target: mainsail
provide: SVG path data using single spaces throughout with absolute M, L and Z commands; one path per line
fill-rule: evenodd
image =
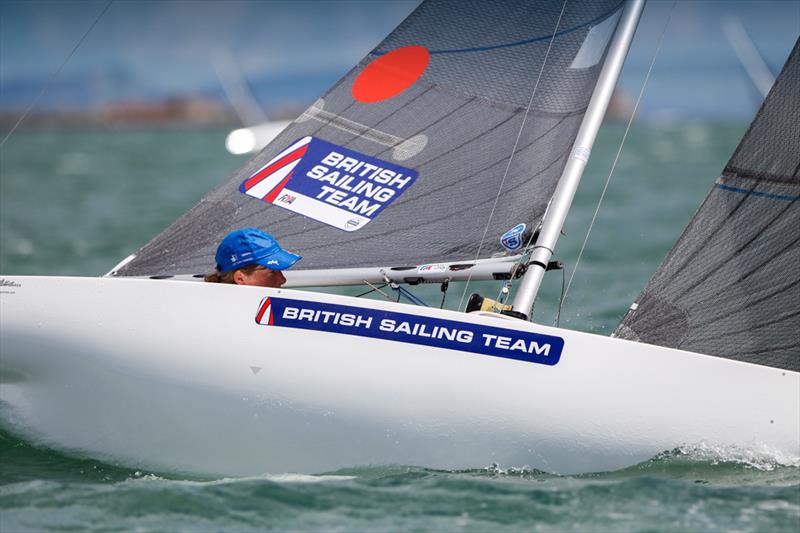
M 116 273 L 123 276 L 195 274 L 213 270 L 214 248 L 226 233 L 240 227 L 259 227 L 275 235 L 283 246 L 303 255 L 299 269 L 327 269 L 420 264 L 489 257 L 501 251 L 497 240 L 507 230 L 521 221 L 533 227 L 540 221 L 567 160 L 621 11 L 622 0 L 545 1 L 511 0 L 502 2 L 430 0 L 422 3 L 395 31 L 260 153 L 144 247 Z M 291 166 L 314 150 L 327 157 L 326 168 Z M 309 179 L 326 179 L 325 188 L 310 192 Z M 305 184 L 290 189 L 302 168 Z M 389 176 L 400 176 L 390 191 Z M 361 183 L 384 176 L 383 183 Z M 306 209 L 316 209 L 320 216 L 309 216 Z M 271 184 L 256 195 L 260 183 Z
M 746 134 L 700 208 L 614 333 L 618 337 L 800 372 L 800 43 L 799 39 L 783 69 Z

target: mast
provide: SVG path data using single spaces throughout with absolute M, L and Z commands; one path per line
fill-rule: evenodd
M 541 231 L 531 254 L 528 269 L 517 291 L 513 304 L 513 310 L 529 315 L 540 286 L 587 162 L 595 139 L 615 87 L 646 0 L 629 0 L 624 9 L 593 94 L 574 144 L 571 153 L 542 222 Z

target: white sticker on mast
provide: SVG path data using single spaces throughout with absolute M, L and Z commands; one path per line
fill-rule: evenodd
M 573 158 L 587 163 L 591 153 L 591 149 L 587 147 L 581 146 L 577 146 L 573 149 L 572 158 Z

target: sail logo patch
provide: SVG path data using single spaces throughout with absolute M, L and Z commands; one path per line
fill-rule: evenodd
M 526 223 L 520 223 L 502 235 L 500 240 L 503 247 L 509 251 L 512 252 L 519 250 L 523 245 L 523 235 L 526 228 Z
M 465 322 L 366 308 L 319 302 L 269 297 L 260 303 L 255 319 L 256 324 L 262 325 L 322 331 L 449 349 L 552 366 L 559 362 L 564 345 L 563 338 L 555 336 Z
M 265 164 L 240 185 L 240 191 L 245 194 L 345 231 L 354 231 L 364 227 L 413 184 L 417 177 L 417 171 L 357 152 L 310 136 L 296 141 Z
M 417 267 L 417 271 L 421 273 L 426 272 L 444 272 L 448 269 L 446 264 L 427 264 L 425 265 L 421 265 Z

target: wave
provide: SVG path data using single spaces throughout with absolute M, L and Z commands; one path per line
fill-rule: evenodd
M 639 477 L 644 476 L 692 481 L 696 483 L 709 483 L 721 485 L 744 485 L 748 484 L 779 485 L 800 485 L 800 460 L 796 457 L 789 457 L 779 452 L 758 444 L 747 447 L 735 446 L 717 446 L 704 443 L 692 445 L 687 445 L 663 452 L 648 460 L 621 470 L 576 476 L 582 478 L 596 478 L 619 479 Z
M 267 527 L 282 530 L 377 530 L 504 531 L 537 530 L 596 531 L 687 530 L 794 531 L 800 512 L 797 497 L 800 481 L 800 469 L 795 458 L 786 459 L 759 448 L 717 448 L 703 444 L 666 451 L 646 461 L 624 469 L 573 476 L 561 476 L 528 467 L 510 467 L 492 464 L 480 469 L 440 470 L 401 465 L 359 466 L 314 475 L 298 474 L 268 474 L 240 478 L 196 479 L 173 473 L 147 472 L 88 459 L 34 445 L 0 431 L 0 505 L 6 530 L 190 530 L 261 531 Z
M 704 443 L 683 446 L 660 453 L 648 460 L 619 470 L 563 476 L 527 466 L 513 466 L 490 464 L 482 468 L 449 470 L 432 469 L 418 466 L 388 465 L 355 466 L 314 475 L 294 473 L 264 474 L 255 476 L 211 478 L 172 472 L 143 471 L 139 469 L 84 457 L 80 455 L 31 443 L 5 430 L 0 429 L 0 483 L 6 484 L 20 481 L 35 480 L 106 482 L 157 482 L 161 481 L 221 485 L 233 483 L 268 481 L 278 484 L 336 482 L 359 479 L 403 478 L 407 479 L 441 475 L 486 478 L 513 478 L 537 480 L 564 478 L 608 480 L 645 476 L 695 480 L 712 483 L 738 483 L 800 484 L 800 457 L 786 455 L 762 445 L 742 446 L 717 446 Z

